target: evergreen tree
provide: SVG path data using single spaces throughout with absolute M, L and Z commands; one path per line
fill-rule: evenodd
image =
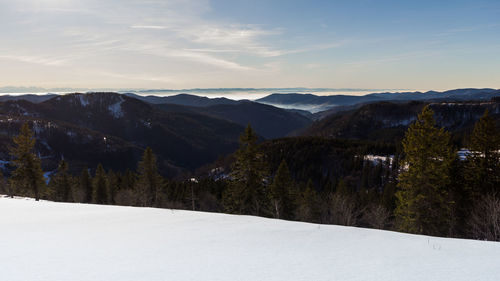
M 0 170 L 0 192 L 7 194 L 8 196 L 12 198 L 13 196 L 10 186 L 6 181 L 6 180 L 1 169 Z
M 97 204 L 106 204 L 108 203 L 106 175 L 106 173 L 102 165 L 100 163 L 97 167 L 94 179 L 94 183 L 93 202 Z
M 309 179 L 306 186 L 305 190 L 301 193 L 297 205 L 296 218 L 301 221 L 312 222 L 317 222 L 320 214 L 319 201 L 318 196 L 311 179 Z
M 125 173 L 122 177 L 120 189 L 133 189 L 137 180 L 137 175 L 133 172 L 131 170 L 127 169 Z
M 49 184 L 53 192 L 53 197 L 54 201 L 64 202 L 68 202 L 72 201 L 71 199 L 72 179 L 68 172 L 68 166 L 67 161 L 61 160 L 58 167 L 56 174 L 52 178 Z
M 115 204 L 115 200 L 114 199 L 120 185 L 120 176 L 111 170 L 109 170 L 108 173 L 107 177 L 108 189 L 108 203 L 111 204 Z
M 119 183 L 118 188 L 114 197 L 114 203 L 119 205 L 136 206 L 138 205 L 138 195 L 136 191 L 136 181 L 137 175 L 133 172 L 131 170 L 127 169 L 123 175 L 119 175 Z
M 467 158 L 464 174 L 466 178 L 467 186 L 472 198 L 479 199 L 482 195 L 500 192 L 500 132 L 497 127 L 494 119 L 490 116 L 487 110 L 475 125 L 473 132 L 470 138 L 469 147 L 471 153 Z
M 88 168 L 84 168 L 80 174 L 79 183 L 80 188 L 83 192 L 84 196 L 83 197 L 83 203 L 91 203 L 92 201 L 93 193 L 92 180 Z
M 236 159 L 232 166 L 232 171 L 230 175 L 230 183 L 224 194 L 224 204 L 226 211 L 239 214 L 246 214 L 261 215 L 265 213 L 268 205 L 266 198 L 265 185 L 267 178 L 267 170 L 265 165 L 264 154 L 258 149 L 257 142 L 257 136 L 249 124 L 240 138 L 240 148 L 235 154 Z
M 138 172 L 139 176 L 136 185 L 139 195 L 141 198 L 140 202 L 142 206 L 156 206 L 158 202 L 158 195 L 161 190 L 163 183 L 163 178 L 159 175 L 157 166 L 156 157 L 153 153 L 151 148 L 148 147 L 144 152 L 141 160 L 138 165 Z
M 294 194 L 293 190 L 294 186 L 294 183 L 289 171 L 288 166 L 285 160 L 282 161 L 277 171 L 273 181 L 269 188 L 269 195 L 272 207 L 273 217 L 280 219 L 290 219 L 292 215 L 293 207 L 293 200 L 292 198 Z
M 433 116 L 434 112 L 427 105 L 419 115 L 417 121 L 410 126 L 403 140 L 404 155 L 401 165 L 403 169 L 399 177 L 399 189 L 396 193 L 397 205 L 395 212 L 398 230 L 414 233 L 420 233 L 434 235 L 445 235 L 449 227 L 449 217 L 450 205 L 448 191 L 450 180 L 450 168 L 455 154 L 449 143 L 450 135 L 442 128 L 437 128 Z
M 363 166 L 361 180 L 361 184 L 360 189 L 363 191 L 367 190 L 370 187 L 369 178 L 370 180 L 371 164 L 369 161 L 365 161 Z
M 350 189 L 347 184 L 345 179 L 343 178 L 341 178 L 338 183 L 335 193 L 343 195 L 350 195 Z
M 460 216 L 466 220 L 467 232 L 473 237 L 477 239 L 499 240 L 500 232 L 500 132 L 494 120 L 486 110 L 484 114 L 476 123 L 472 134 L 469 141 L 469 147 L 470 153 L 465 162 L 463 176 L 466 184 L 465 191 L 466 195 L 461 197 L 462 208 L 458 210 L 465 215 Z
M 40 158 L 35 154 L 34 149 L 35 143 L 36 141 L 31 130 L 28 125 L 28 123 L 24 123 L 21 128 L 20 134 L 13 138 L 14 146 L 10 148 L 10 153 L 13 159 L 12 163 L 16 168 L 12 174 L 11 180 L 10 184 L 18 190 L 20 190 L 22 195 L 33 194 L 36 200 L 38 201 L 45 185 Z

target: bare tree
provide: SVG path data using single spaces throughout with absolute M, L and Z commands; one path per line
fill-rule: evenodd
M 500 196 L 492 194 L 490 195 L 486 195 L 480 198 L 476 203 L 472 211 L 471 216 L 469 221 L 470 231 L 472 236 L 477 239 L 482 239 L 492 241 L 500 241 Z
M 389 224 L 391 215 L 390 211 L 385 208 L 384 206 L 377 204 L 371 204 L 366 210 L 363 215 L 363 220 L 366 224 L 372 228 L 379 229 L 386 229 Z
M 349 226 L 353 226 L 357 225 L 359 216 L 362 212 L 357 207 L 354 200 L 350 197 L 345 195 L 339 194 L 334 194 L 331 199 L 330 208 L 330 217 L 329 222 L 333 224 Z

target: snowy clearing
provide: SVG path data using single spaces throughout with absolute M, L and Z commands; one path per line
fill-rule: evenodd
M 20 199 L 0 198 L 0 280 L 135 280 L 306 280 L 498 280 L 500 273 L 500 243 L 468 240 L 438 238 L 367 229 L 292 222 L 254 217 L 160 209 L 58 203 Z

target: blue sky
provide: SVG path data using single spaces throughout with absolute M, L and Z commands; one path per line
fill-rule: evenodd
M 500 87 L 500 1 L 395 1 L 355 0 L 347 1 L 181 0 L 168 1 L 150 0 L 0 0 L 0 86 L 74 87 L 79 88 L 158 88 L 281 87 L 307 87 L 439 90 L 466 87 Z

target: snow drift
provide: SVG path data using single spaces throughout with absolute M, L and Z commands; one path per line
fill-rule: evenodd
M 255 217 L 161 209 L 58 203 L 18 199 L 0 198 L 0 280 L 178 280 L 383 280 L 498 280 L 500 273 L 500 243 L 467 240 L 439 238 L 367 229 L 293 222 Z

